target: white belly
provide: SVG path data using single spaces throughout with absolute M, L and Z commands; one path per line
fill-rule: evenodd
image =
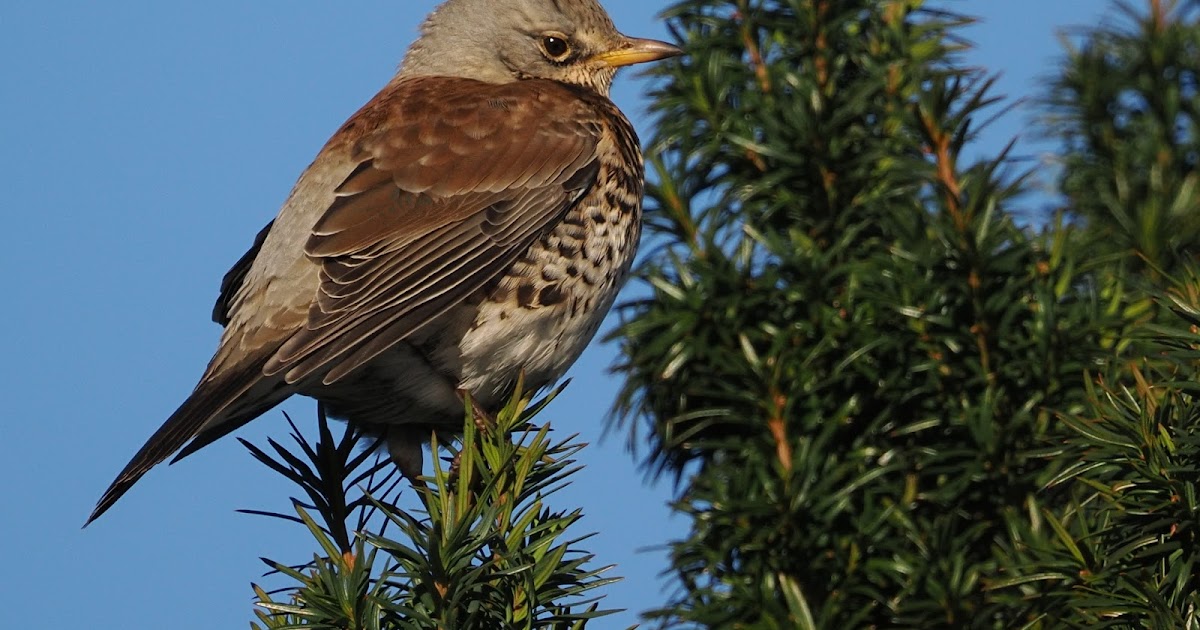
M 582 352 L 595 334 L 615 295 L 615 290 L 610 290 L 607 295 L 593 295 L 586 305 L 582 298 L 576 298 L 577 306 L 573 315 L 569 301 L 551 306 L 535 308 L 514 307 L 508 304 L 485 303 L 473 327 L 464 337 L 458 347 L 463 365 L 460 386 L 483 400 L 501 397 L 523 369 L 526 388 L 548 386 L 561 377 Z

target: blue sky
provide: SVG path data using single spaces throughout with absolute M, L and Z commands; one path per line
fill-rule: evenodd
M 332 2 L 266 0 L 187 3 L 62 1 L 11 3 L 0 11 L 0 157 L 8 238 L 2 251 L 10 305 L 2 311 L 4 420 L 0 425 L 0 536 L 6 553 L 0 574 L 6 628 L 88 627 L 102 629 L 243 627 L 252 618 L 250 581 L 262 581 L 259 555 L 298 562 L 312 554 L 311 541 L 296 527 L 233 512 L 238 508 L 284 509 L 290 488 L 250 457 L 234 439 L 224 439 L 179 465 L 155 470 L 96 524 L 81 532 L 83 520 L 114 474 L 191 389 L 215 346 L 219 331 L 208 316 L 221 276 L 276 211 L 297 176 L 332 131 L 389 78 L 432 0 Z M 582 457 L 587 467 L 557 501 L 584 507 L 580 531 L 598 531 L 589 548 L 627 580 L 607 589 L 607 606 L 631 609 L 602 627 L 626 627 L 638 612 L 662 603 L 663 552 L 641 552 L 683 534 L 685 523 L 668 515 L 669 486 L 648 486 L 625 450 L 623 436 L 599 437 L 618 383 L 606 374 L 614 349 L 594 344 L 570 373 L 575 381 L 544 415 L 561 433 L 578 432 L 591 444 Z M 1064 26 L 1094 23 L 1107 4 L 1104 0 L 949 0 L 943 4 L 985 19 L 966 33 L 978 46 L 968 60 L 1002 74 L 999 91 L 1012 97 L 1031 95 L 1043 81 L 1060 49 L 1054 31 Z M 610 0 L 606 3 L 621 30 L 638 36 L 665 36 L 655 14 L 667 5 L 657 1 Z M 1030 109 L 1020 107 L 985 134 L 979 154 L 994 153 L 1029 124 Z M 643 86 L 634 76 L 619 78 L 614 98 L 645 131 Z M 237 434 L 258 443 L 287 434 L 282 415 L 275 410 Z M 311 423 L 313 404 L 300 398 L 283 406 L 301 423 Z M 1031 155 L 1047 147 L 1024 142 L 1018 151 Z

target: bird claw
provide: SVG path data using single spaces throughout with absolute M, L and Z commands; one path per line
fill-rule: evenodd
M 460 473 L 462 456 L 462 452 L 460 449 L 450 460 L 450 464 L 448 474 L 448 479 L 452 482 L 456 481 Z
M 470 404 L 472 415 L 476 428 L 483 433 L 487 433 L 496 426 L 496 420 L 493 415 L 489 413 L 477 404 L 474 398 L 467 389 L 459 388 L 455 390 L 460 399 Z

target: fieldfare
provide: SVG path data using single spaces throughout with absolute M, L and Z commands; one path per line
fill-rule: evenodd
M 526 385 L 542 388 L 562 376 L 593 336 L 630 267 L 639 238 L 644 169 L 637 138 L 629 121 L 608 98 L 611 84 L 619 67 L 681 54 L 674 45 L 621 35 L 597 0 L 446 0 L 429 15 L 394 78 L 334 134 L 301 176 L 281 210 L 224 278 L 212 318 L 225 327 L 219 346 L 194 391 L 141 448 L 102 496 L 87 522 L 101 515 L 151 468 L 178 451 L 175 462 L 263 414 L 295 393 L 318 399 L 329 413 L 386 440 L 391 457 L 410 480 L 421 472 L 422 445 L 434 427 L 446 431 L 462 425 L 464 391 L 483 411 L 499 408 L 523 370 Z

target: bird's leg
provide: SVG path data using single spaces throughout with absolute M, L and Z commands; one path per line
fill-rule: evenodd
M 469 401 L 471 408 L 473 420 L 478 431 L 485 434 L 489 432 L 495 427 L 496 423 L 495 418 L 481 407 L 477 403 L 474 397 L 470 395 L 470 392 L 464 388 L 456 388 L 455 391 L 459 398 L 465 402 Z M 461 450 L 451 459 L 450 474 L 452 479 L 457 477 L 461 464 L 462 453 Z
M 423 473 L 423 441 L 420 431 L 403 428 L 399 426 L 391 426 L 387 432 L 386 441 L 390 458 L 399 470 L 402 476 L 409 481 L 417 496 L 427 513 L 430 513 L 428 486 L 420 477 Z
M 416 432 L 398 427 L 391 427 L 388 431 L 386 441 L 390 458 L 400 471 L 402 476 L 409 480 L 414 486 L 419 483 L 419 478 L 423 472 L 423 442 L 416 434 Z
M 461 400 L 470 402 L 473 418 L 477 429 L 484 433 L 489 432 L 496 424 L 495 418 L 479 406 L 473 396 L 466 389 L 458 388 L 455 391 Z

